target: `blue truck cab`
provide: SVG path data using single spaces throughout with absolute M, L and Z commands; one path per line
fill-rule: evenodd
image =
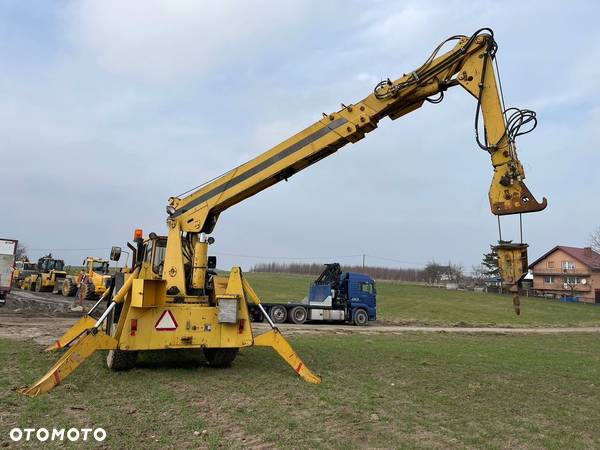
M 366 311 L 368 316 L 368 320 L 372 321 L 376 320 L 376 292 L 375 281 L 366 274 L 353 272 L 343 272 L 341 280 L 341 289 L 345 294 L 349 301 L 351 314 L 352 319 L 348 321 L 353 321 L 357 310 L 362 309 Z

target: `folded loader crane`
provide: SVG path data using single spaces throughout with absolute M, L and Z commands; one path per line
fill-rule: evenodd
M 394 81 L 388 80 L 379 83 L 372 94 L 354 104 L 345 105 L 259 156 L 191 191 L 188 195 L 170 198 L 167 207 L 167 235 L 142 237 L 141 229 L 135 234 L 136 252 L 134 271 L 124 277 L 122 286 L 104 294 L 103 298 L 112 297 L 105 312 L 97 319 L 92 316 L 96 307 L 60 338 L 52 348 L 71 347 L 41 380 L 23 391 L 26 395 L 34 396 L 52 389 L 97 349 L 108 350 L 107 364 L 111 369 L 125 369 L 133 365 L 138 351 L 160 349 L 203 349 L 210 365 L 230 365 L 240 348 L 255 346 L 273 347 L 304 380 L 315 383 L 321 382 L 303 363 L 271 322 L 271 330 L 259 336 L 253 334 L 247 304 L 253 303 L 264 312 L 258 298 L 237 266 L 227 278 L 214 274 L 215 259 L 208 256 L 208 246 L 215 240 L 207 235 L 212 233 L 220 214 L 228 208 L 281 181 L 332 154 L 348 143 L 355 143 L 377 128 L 378 122 L 385 117 L 396 119 L 421 107 L 425 102 L 438 103 L 449 88 L 461 86 L 476 99 L 476 136 L 478 145 L 490 155 L 494 172 L 489 194 L 492 214 L 503 215 L 540 211 L 546 207 L 546 200 L 539 204 L 523 183 L 525 173 L 516 153 L 515 138 L 532 130 L 536 122 L 533 111 L 503 108 L 497 87 L 493 63 L 497 48 L 491 29 L 482 29 L 470 36 L 454 36 L 440 44 L 422 66 Z M 526 266 L 526 244 L 504 244 L 498 248 L 502 272 L 516 289 Z M 456 43 L 451 50 L 438 56 L 442 45 L 450 41 Z M 480 139 L 477 124 L 481 114 L 484 120 L 484 138 Z M 462 169 L 457 176 L 469 177 L 469 170 Z

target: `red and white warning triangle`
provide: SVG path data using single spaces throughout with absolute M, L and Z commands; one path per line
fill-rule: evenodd
M 158 320 L 155 325 L 155 329 L 158 331 L 172 331 L 177 329 L 178 325 L 173 315 L 170 310 L 165 310 Z

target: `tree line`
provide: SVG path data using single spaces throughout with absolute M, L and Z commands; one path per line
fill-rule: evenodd
M 382 280 L 412 282 L 434 283 L 447 282 L 459 282 L 463 280 L 465 276 L 462 266 L 449 262 L 446 266 L 433 261 L 427 264 L 425 268 L 396 268 L 373 266 L 351 265 L 342 265 L 341 267 L 343 272 L 360 272 L 368 275 L 375 279 Z M 318 263 L 302 263 L 270 262 L 257 264 L 250 269 L 254 272 L 283 273 L 317 276 L 323 271 L 325 265 Z

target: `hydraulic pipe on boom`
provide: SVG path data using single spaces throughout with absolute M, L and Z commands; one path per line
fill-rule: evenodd
M 228 277 L 218 276 L 213 270 L 216 261 L 208 256 L 208 247 L 215 239 L 206 236 L 213 232 L 220 214 L 228 208 L 281 181 L 334 153 L 346 144 L 357 142 L 376 129 L 380 120 L 386 117 L 395 120 L 429 103 L 439 103 L 448 89 L 461 86 L 476 99 L 475 130 L 477 144 L 490 155 L 493 171 L 489 199 L 491 212 L 498 216 L 542 211 L 547 205 L 546 198 L 539 203 L 524 184 L 525 173 L 517 155 L 515 139 L 533 130 L 537 122 L 533 111 L 504 107 L 493 66 L 497 46 L 491 29 L 482 28 L 470 36 L 453 36 L 440 44 L 421 67 L 395 80 L 384 80 L 365 98 L 329 114 L 266 152 L 181 196 L 170 198 L 167 207 L 167 237 L 152 234 L 144 240 L 136 229 L 136 268 L 111 304 L 111 315 L 105 314 L 98 320 L 85 318 L 57 342 L 54 348 L 66 345 L 78 336 L 82 336 L 41 381 L 24 392 L 31 396 L 50 390 L 96 349 L 109 349 L 108 366 L 116 370 L 128 368 L 139 350 L 171 348 L 202 348 L 211 365 L 228 365 L 240 348 L 254 345 L 272 347 L 306 381 L 317 383 L 321 380 L 307 368 L 273 324 L 270 332 L 254 337 L 246 304 L 253 302 L 260 308 L 260 301 L 238 267 L 234 267 Z M 527 245 L 501 241 L 497 248 L 502 276 L 515 295 L 514 304 L 518 313 L 518 286 L 527 271 Z M 449 41 L 456 43 L 451 50 L 440 55 L 441 47 Z M 123 306 L 119 313 L 112 313 L 118 302 Z M 483 119 L 483 139 L 479 129 L 480 115 Z M 100 327 L 104 321 L 107 335 Z

